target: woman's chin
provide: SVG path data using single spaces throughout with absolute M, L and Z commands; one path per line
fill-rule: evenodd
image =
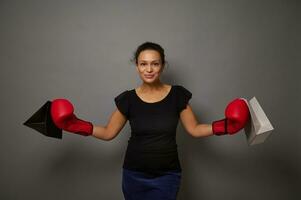
M 144 79 L 144 82 L 150 84 L 157 82 L 154 80 Z

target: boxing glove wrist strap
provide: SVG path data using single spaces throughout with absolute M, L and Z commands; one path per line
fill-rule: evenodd
M 93 124 L 90 122 L 82 120 L 78 118 L 76 118 L 77 123 L 73 125 L 75 126 L 74 127 L 72 131 L 73 132 L 84 136 L 88 136 L 92 135 L 93 131 Z
M 228 134 L 227 122 L 227 118 L 223 118 L 225 119 L 214 121 L 212 124 L 212 128 L 213 134 L 219 136 Z

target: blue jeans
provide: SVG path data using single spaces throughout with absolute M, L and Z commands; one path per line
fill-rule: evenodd
M 181 179 L 181 172 L 176 170 L 172 171 L 162 172 L 154 172 L 148 173 L 136 171 L 129 170 L 123 168 L 122 183 L 122 189 L 124 196 L 125 200 L 176 200 L 177 195 L 179 190 Z

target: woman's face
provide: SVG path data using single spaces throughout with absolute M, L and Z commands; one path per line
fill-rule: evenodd
M 136 68 L 139 75 L 142 80 L 147 83 L 153 83 L 159 81 L 160 76 L 163 70 L 164 66 L 162 66 L 162 63 L 161 58 L 159 52 L 158 52 L 154 50 L 145 50 L 141 52 L 140 52 L 139 56 L 138 56 Z

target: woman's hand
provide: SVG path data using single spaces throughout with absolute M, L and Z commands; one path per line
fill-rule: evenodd
M 248 106 L 245 99 L 241 98 L 237 98 L 230 102 L 226 108 L 225 113 L 226 118 L 219 120 L 213 122 L 212 125 L 213 134 L 217 135 L 234 134 L 241 130 L 243 128 L 244 128 L 250 117 Z
M 93 124 L 90 122 L 79 119 L 73 114 L 74 110 L 73 106 L 69 100 L 65 99 L 56 99 L 52 101 L 50 111 L 52 119 L 54 123 L 57 127 L 66 131 L 78 134 L 85 136 L 88 136 L 92 134 L 93 128 Z

